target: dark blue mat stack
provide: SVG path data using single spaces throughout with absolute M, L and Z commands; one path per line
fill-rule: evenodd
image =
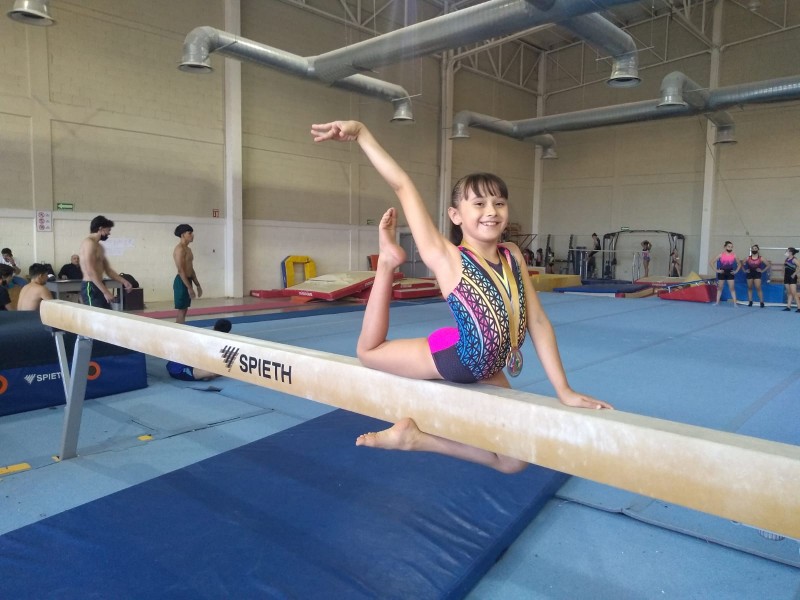
M 42 326 L 38 311 L 0 311 L 0 415 L 13 414 L 66 403 L 54 337 L 49 328 Z M 102 342 L 94 341 L 85 398 L 92 399 L 147 387 L 146 362 L 143 354 Z M 68 360 L 72 360 L 76 334 L 66 333 L 64 339 Z
M 396 599 L 459 598 L 465 596 L 565 481 L 566 475 L 534 466 L 513 477 L 489 469 L 431 454 L 392 452 L 354 447 L 356 435 L 384 427 L 385 423 L 344 411 L 335 411 L 285 431 L 48 518 L 0 537 L 0 597 L 9 598 L 169 598 L 369 598 Z

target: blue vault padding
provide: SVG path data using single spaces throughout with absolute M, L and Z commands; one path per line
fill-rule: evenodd
M 38 312 L 30 311 L 2 312 L 0 314 L 0 416 L 64 404 L 65 396 L 54 338 L 50 330 L 41 324 Z M 143 354 L 101 342 L 95 341 L 92 347 L 92 355 L 86 392 L 86 399 L 101 397 L 147 387 L 146 362 Z M 68 358 L 71 362 L 76 335 L 66 333 L 64 339 Z

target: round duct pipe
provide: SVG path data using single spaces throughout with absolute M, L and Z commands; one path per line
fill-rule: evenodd
M 185 72 L 201 74 L 205 74 L 213 72 L 213 68 L 211 66 L 209 61 L 199 61 L 195 62 L 191 61 L 184 61 L 179 64 L 179 70 Z
M 395 109 L 391 122 L 406 123 L 413 123 L 414 119 L 410 104 L 407 98 L 402 100 L 396 100 L 392 101 Z
M 543 148 L 541 159 L 544 160 L 557 159 L 558 155 L 556 151 L 553 147 Z
M 736 144 L 734 125 L 724 125 L 722 126 L 717 126 L 716 128 L 714 144 Z
M 677 92 L 673 94 L 667 94 L 661 97 L 663 98 L 658 102 L 658 107 L 673 106 L 688 106 L 687 102 L 683 100 L 682 94 Z
M 7 14 L 8 17 L 18 22 L 29 25 L 42 26 L 50 26 L 55 24 L 55 20 L 50 16 L 47 0 L 15 0 L 13 7 Z
M 618 88 L 625 88 L 636 87 L 641 83 L 641 79 L 638 75 L 638 57 L 634 54 L 617 57 L 612 64 L 612 72 L 606 83 L 609 87 Z
M 607 82 L 607 86 L 615 88 L 629 88 L 638 86 L 641 82 L 641 78 L 635 73 L 631 74 L 624 71 L 613 71 Z
M 469 139 L 468 126 L 466 123 L 458 122 L 453 124 L 453 127 L 451 132 L 450 139 Z

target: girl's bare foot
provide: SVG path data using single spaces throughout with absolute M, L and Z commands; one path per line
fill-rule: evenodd
M 413 419 L 407 418 L 401 420 L 391 427 L 378 433 L 372 432 L 363 434 L 356 439 L 356 446 L 365 446 L 391 450 L 411 450 L 415 449 L 417 441 L 421 435 L 421 433 Z
M 406 254 L 402 247 L 397 244 L 396 237 L 396 226 L 397 220 L 395 208 L 389 208 L 383 216 L 379 225 L 379 255 L 378 264 L 382 266 L 390 267 L 392 271 L 406 261 Z

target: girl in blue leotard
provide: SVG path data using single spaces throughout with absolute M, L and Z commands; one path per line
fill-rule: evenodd
M 454 244 L 440 233 L 410 177 L 379 144 L 363 124 L 353 121 L 338 121 L 311 126 L 315 141 L 356 141 L 373 165 L 397 195 L 423 261 L 434 274 L 456 320 L 456 327 L 437 331 L 428 338 L 387 340 L 393 273 L 406 259 L 405 251 L 396 243 L 397 212 L 393 207 L 387 210 L 378 226 L 380 251 L 375 278 L 365 314 L 357 349 L 359 360 L 368 367 L 416 379 L 444 379 L 460 382 L 480 382 L 510 388 L 502 369 L 506 365 L 512 375 L 521 367 L 520 347 L 527 331 L 531 336 L 538 356 L 561 402 L 570 406 L 589 408 L 612 408 L 609 404 L 577 392 L 569 386 L 559 354 L 553 329 L 543 310 L 524 267 L 525 263 L 519 248 L 511 243 L 499 243 L 508 223 L 508 193 L 505 185 L 498 177 L 487 174 L 475 174 L 461 179 L 455 186 L 448 213 L 453 225 L 460 229 L 461 239 Z M 488 466 L 504 472 L 517 472 L 527 465 L 522 461 L 422 432 L 411 419 L 403 419 L 385 431 L 361 435 L 355 443 L 372 447 L 436 452 Z

